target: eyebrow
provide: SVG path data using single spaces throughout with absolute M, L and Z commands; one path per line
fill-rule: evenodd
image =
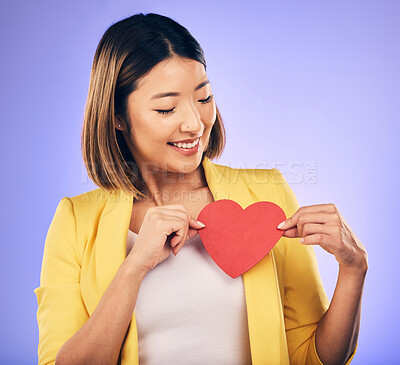
M 179 96 L 182 94 L 178 92 L 162 92 L 164 93 L 159 93 L 152 96 L 150 100 L 158 99 L 164 97 L 175 96 Z M 207 79 L 195 87 L 194 91 L 196 91 L 208 84 L 209 84 L 209 80 Z

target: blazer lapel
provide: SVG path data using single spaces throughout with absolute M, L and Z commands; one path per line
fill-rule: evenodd
M 101 298 L 113 279 L 120 266 L 124 261 L 126 256 L 127 237 L 132 210 L 133 197 L 120 190 L 115 190 L 108 193 L 105 204 L 99 215 L 97 228 L 97 232 L 93 232 L 94 238 L 89 240 L 86 246 L 82 265 L 81 280 L 81 290 L 83 299 L 88 310 L 89 315 L 92 315 Z M 138 364 L 138 347 L 137 332 L 135 316 L 133 315 L 132 320 L 128 328 L 128 333 L 125 339 L 121 354 L 121 364 Z
M 119 190 L 108 193 L 106 201 L 98 219 L 97 233 L 93 233 L 93 237 L 88 239 L 83 259 L 81 277 L 81 285 L 82 297 L 91 316 L 101 298 L 125 259 L 127 238 L 132 209 L 133 197 Z M 253 365 L 270 364 L 289 364 L 281 300 L 279 289 L 274 256 L 272 249 L 263 259 L 252 268 L 243 274 L 252 360 Z M 215 164 L 205 157 L 202 164 L 204 169 L 206 179 L 214 200 L 229 199 L 236 201 L 244 209 L 249 205 L 259 200 L 267 200 L 276 202 L 277 198 L 275 189 L 269 185 L 265 185 L 265 190 L 262 197 L 258 196 L 249 187 L 249 183 L 244 181 L 244 175 L 237 169 Z M 138 338 L 135 311 L 132 318 L 121 352 L 121 365 L 134 364 L 139 365 L 138 348 Z

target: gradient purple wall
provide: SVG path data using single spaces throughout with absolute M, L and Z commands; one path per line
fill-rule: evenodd
M 298 198 L 300 206 L 334 202 L 369 253 L 369 270 L 365 281 L 359 349 L 353 364 L 394 364 L 399 356 L 398 316 L 399 242 L 396 226 L 399 198 L 399 170 L 397 166 L 399 130 L 400 41 L 399 2 L 393 1 L 151 1 L 91 1 L 1 2 L 1 32 L 1 156 L 3 197 L 1 207 L 2 236 L 1 275 L 3 292 L 1 303 L 2 323 L 1 364 L 32 364 L 37 362 L 38 332 L 36 318 L 37 303 L 33 289 L 38 286 L 45 236 L 58 203 L 65 196 L 72 196 L 96 188 L 87 177 L 80 153 L 80 132 L 93 55 L 102 33 L 115 21 L 138 12 L 155 12 L 172 17 L 190 30 L 204 48 L 212 88 L 227 129 L 227 147 L 222 158 L 215 162 L 236 167 L 278 168 L 285 176 Z M 334 256 L 315 246 L 319 267 L 328 297 L 332 297 L 337 277 L 338 266 Z

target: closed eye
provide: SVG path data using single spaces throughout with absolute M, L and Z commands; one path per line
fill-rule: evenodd
M 175 108 L 175 107 L 169 110 L 154 110 L 156 111 L 160 114 L 166 115 L 168 114 L 172 114 L 174 112 Z M 205 104 L 206 104 L 212 101 L 213 97 L 213 95 L 211 95 L 206 98 L 207 99 L 198 100 L 200 103 Z
M 198 101 L 204 104 L 211 102 L 212 98 L 213 100 L 213 96 L 211 93 L 211 95 L 206 98 L 206 99 L 200 100 Z

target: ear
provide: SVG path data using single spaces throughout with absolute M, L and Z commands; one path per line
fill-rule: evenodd
M 126 128 L 124 120 L 119 116 L 115 116 L 115 125 L 114 127 L 119 130 L 123 132 L 126 131 Z

